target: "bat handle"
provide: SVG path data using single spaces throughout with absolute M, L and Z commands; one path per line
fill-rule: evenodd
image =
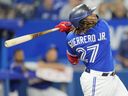
M 51 31 L 56 31 L 60 29 L 58 28 L 55 28 L 51 29 Z
M 33 39 L 39 37 L 39 36 L 47 34 L 52 32 L 57 31 L 60 29 L 58 28 L 55 28 L 41 32 L 35 33 L 36 34 L 31 34 L 33 37 Z

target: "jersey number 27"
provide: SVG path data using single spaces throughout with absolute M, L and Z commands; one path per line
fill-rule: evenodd
M 83 61 L 85 61 L 86 55 L 87 50 L 88 51 L 92 51 L 92 53 L 89 61 L 90 63 L 94 63 L 98 52 L 99 46 L 99 44 L 94 44 L 96 45 L 88 46 L 86 51 L 84 48 L 80 47 L 75 50 L 82 55 L 79 56 L 81 57 L 79 58 Z

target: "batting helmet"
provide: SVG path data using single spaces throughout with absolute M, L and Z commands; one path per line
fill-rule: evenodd
M 92 12 L 97 8 L 90 9 L 87 5 L 83 4 L 79 5 L 72 9 L 72 10 L 69 17 L 70 22 L 74 25 L 73 26 L 77 28 L 78 26 L 79 28 L 79 24 L 80 20 L 81 20 L 92 14 Z

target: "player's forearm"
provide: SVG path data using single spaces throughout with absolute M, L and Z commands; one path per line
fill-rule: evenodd
M 67 57 L 70 63 L 74 65 L 75 65 L 79 63 L 79 61 L 78 57 L 74 56 L 71 56 L 71 55 L 67 53 Z

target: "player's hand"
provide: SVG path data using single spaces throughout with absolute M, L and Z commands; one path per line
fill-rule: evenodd
M 72 24 L 71 23 L 67 21 L 62 21 L 64 22 L 60 22 L 57 26 L 56 24 L 55 28 L 59 28 L 59 31 L 62 32 L 70 32 L 72 27 Z

